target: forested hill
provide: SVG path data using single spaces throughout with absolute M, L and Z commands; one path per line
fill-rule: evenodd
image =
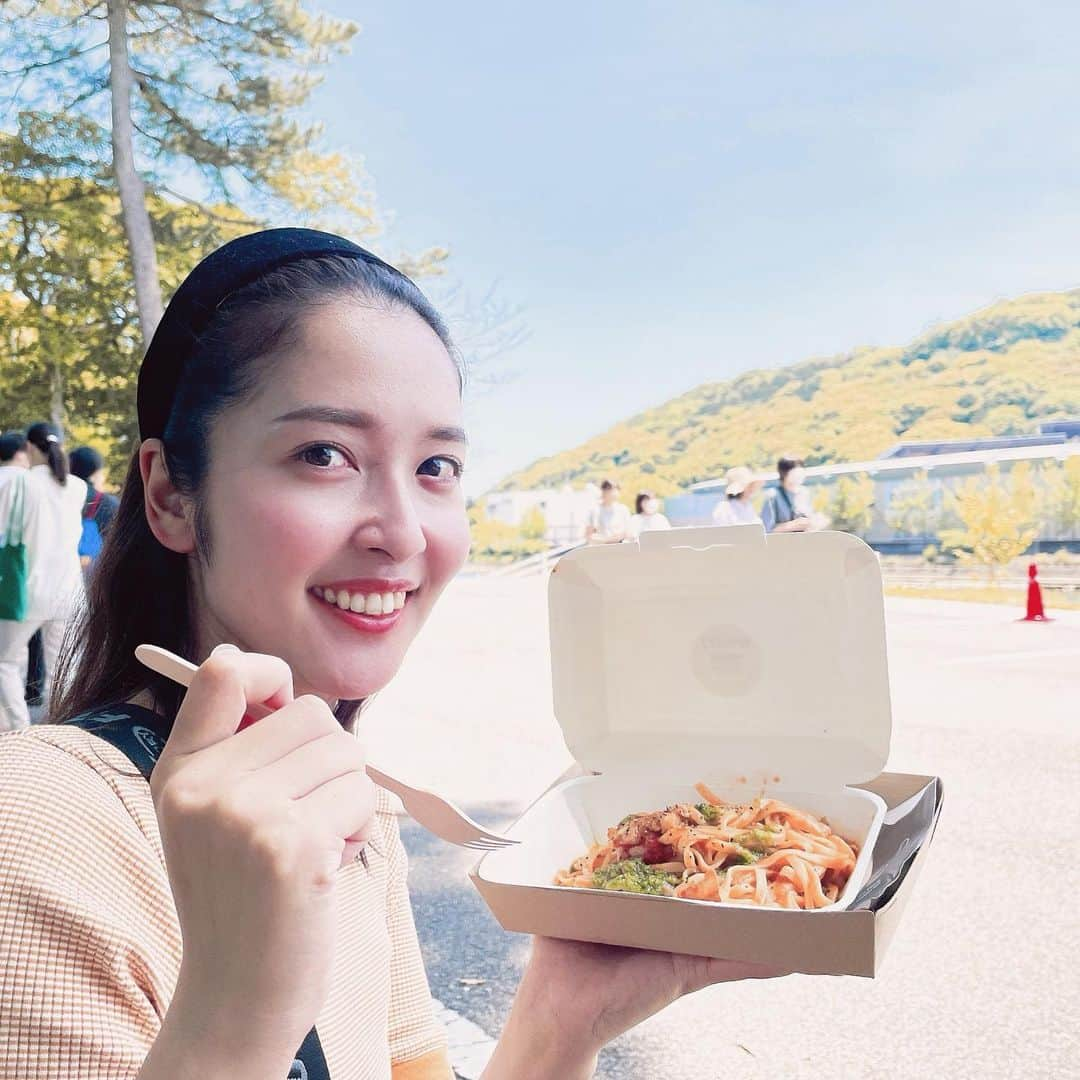
M 798 452 L 811 464 L 876 457 L 901 440 L 951 439 L 1034 432 L 1041 421 L 1080 414 L 1080 291 L 1033 294 L 995 304 L 962 319 L 936 327 L 904 347 L 863 348 L 778 369 L 750 371 L 730 381 L 709 383 L 624 421 L 583 444 L 538 461 L 501 481 L 499 489 L 578 485 L 607 476 L 617 477 L 626 495 L 645 487 L 662 495 L 718 475 L 736 463 L 768 468 L 780 452 Z

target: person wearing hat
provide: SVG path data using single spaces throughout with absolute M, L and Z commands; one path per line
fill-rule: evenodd
M 725 477 L 724 495 L 714 508 L 712 518 L 714 525 L 734 525 L 760 523 L 761 519 L 753 504 L 753 497 L 761 489 L 762 481 L 754 476 L 753 472 L 746 466 L 736 466 L 729 470 Z
M 467 557 L 470 537 L 463 489 L 462 375 L 445 325 L 413 281 L 350 241 L 311 229 L 275 229 L 235 239 L 200 263 L 174 294 L 142 362 L 138 385 L 139 444 L 64 662 L 50 723 L 0 740 L 0 952 L 5 957 L 2 1014 L 4 1075 L 55 1080 L 160 1080 L 199 1076 L 242 1080 L 451 1080 L 445 1034 L 435 1017 L 409 901 L 406 858 L 391 800 L 369 779 L 361 740 L 364 702 L 391 680 L 436 600 Z M 713 982 L 780 974 L 760 966 L 538 938 L 485 1078 L 567 1079 L 592 1075 L 602 1045 L 679 996 Z M 142 667 L 132 653 L 142 643 L 164 646 L 198 665 L 186 692 Z

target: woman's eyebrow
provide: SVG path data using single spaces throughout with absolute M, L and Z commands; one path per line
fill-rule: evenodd
M 272 423 L 281 423 L 295 421 L 314 421 L 364 430 L 376 426 L 376 419 L 370 414 L 362 411 L 326 405 L 310 405 L 300 407 L 275 418 Z M 464 430 L 457 426 L 437 426 L 427 431 L 427 437 L 433 440 L 455 442 L 467 445 L 468 441 Z

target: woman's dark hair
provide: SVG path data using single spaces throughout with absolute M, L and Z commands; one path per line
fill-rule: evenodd
M 104 460 L 101 454 L 91 446 L 84 446 L 74 449 L 69 455 L 69 463 L 71 474 L 88 482 L 93 475 L 104 467 Z
M 788 457 L 780 457 L 777 463 L 777 469 L 780 481 L 783 482 L 786 477 L 793 469 L 804 466 L 803 459 Z
M 170 721 L 177 711 L 184 692 L 169 681 L 146 670 L 134 658 L 133 649 L 143 641 L 160 645 L 196 662 L 189 561 L 193 557 L 205 562 L 212 558 L 210 525 L 197 498 L 211 466 L 208 450 L 212 426 L 229 409 L 251 397 L 273 356 L 297 338 L 302 317 L 335 301 L 351 297 L 365 303 L 412 311 L 425 321 L 449 350 L 462 385 L 465 377 L 443 320 L 414 283 L 394 268 L 356 258 L 326 256 L 296 261 L 270 272 L 227 297 L 186 360 L 163 436 L 164 458 L 171 479 L 181 493 L 195 498 L 196 553 L 190 557 L 168 550 L 152 535 L 144 513 L 144 491 L 136 449 L 121 493 L 119 505 L 90 579 L 86 606 L 71 626 L 58 667 L 52 722 L 64 722 L 85 711 L 128 699 L 143 690 L 150 690 L 156 706 Z M 344 726 L 351 726 L 362 701 L 340 701 L 335 714 Z
M 643 513 L 643 504 L 646 500 L 656 498 L 651 491 L 643 491 L 638 493 L 635 500 L 635 513 L 639 515 Z
M 63 450 L 62 431 L 56 426 L 45 421 L 33 424 L 26 433 L 26 440 L 46 456 L 48 465 L 56 481 L 62 486 L 66 485 L 68 473 L 68 465 L 67 458 Z

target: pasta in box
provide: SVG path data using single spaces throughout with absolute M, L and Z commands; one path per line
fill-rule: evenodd
M 881 956 L 874 942 L 896 918 L 849 908 L 873 869 L 874 848 L 888 803 L 897 786 L 880 773 L 888 756 L 891 722 L 881 578 L 876 555 L 859 539 L 840 533 L 772 534 L 754 525 L 645 533 L 637 543 L 578 549 L 559 563 L 548 586 L 555 713 L 584 775 L 560 782 L 527 811 L 510 832 L 521 844 L 483 856 L 471 879 L 505 927 L 526 932 L 788 965 L 791 970 L 873 974 Z M 897 912 L 911 883 L 906 879 L 892 902 Z

